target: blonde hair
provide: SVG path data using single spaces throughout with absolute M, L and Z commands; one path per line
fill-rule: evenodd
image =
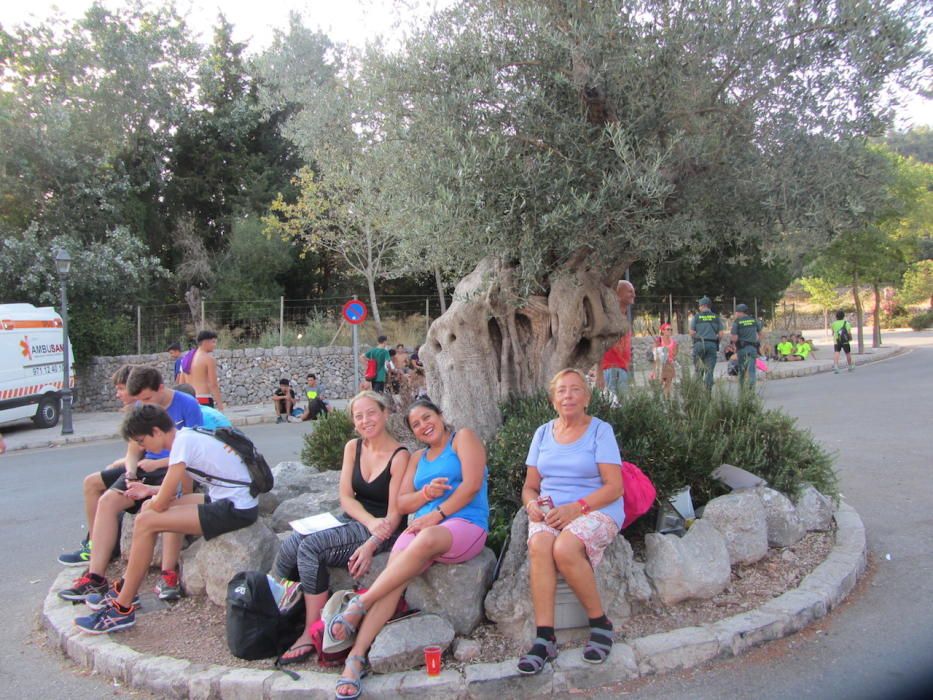
M 353 397 L 350 401 L 348 408 L 348 412 L 352 420 L 354 404 L 359 400 L 364 399 L 370 399 L 379 405 L 380 409 L 383 413 L 387 412 L 389 407 L 385 395 L 371 390 L 363 390 Z
M 557 372 L 549 382 L 547 392 L 549 400 L 553 401 L 557 383 L 564 377 L 569 374 L 573 374 L 579 377 L 584 387 L 588 400 L 592 395 L 592 391 L 586 377 L 582 371 L 576 368 L 566 368 Z

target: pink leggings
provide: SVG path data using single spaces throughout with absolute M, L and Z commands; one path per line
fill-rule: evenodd
M 425 566 L 426 570 L 434 561 L 446 564 L 455 564 L 467 561 L 479 554 L 484 547 L 487 536 L 487 531 L 475 524 L 461 518 L 449 518 L 438 525 L 449 530 L 452 536 L 452 543 L 449 549 L 436 557 Z M 398 537 L 392 549 L 393 552 L 401 551 L 411 544 L 417 534 L 405 533 Z

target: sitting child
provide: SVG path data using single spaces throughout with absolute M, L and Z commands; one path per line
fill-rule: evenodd
M 276 423 L 280 423 L 287 422 L 289 416 L 291 416 L 296 400 L 296 393 L 290 386 L 290 381 L 286 378 L 282 378 L 279 382 L 279 387 L 275 390 L 272 398 L 277 416 Z
M 792 354 L 794 348 L 794 344 L 789 341 L 787 336 L 785 335 L 781 337 L 781 341 L 776 345 L 777 355 L 777 361 L 787 361 L 789 356 Z
M 258 502 L 247 484 L 252 481 L 248 468 L 238 455 L 213 436 L 188 429 L 177 430 L 173 418 L 158 405 L 141 405 L 132 410 L 124 422 L 121 432 L 126 439 L 153 453 L 170 449 L 168 470 L 159 487 L 148 486 L 139 481 L 129 484 L 126 491 L 134 498 L 152 498 L 143 507 L 135 522 L 130 556 L 123 579 L 117 580 L 105 594 L 88 596 L 86 603 L 95 613 L 76 618 L 75 623 L 81 632 L 101 634 L 126 628 L 135 624 L 135 611 L 138 600 L 137 594 L 151 562 L 157 536 L 161 533 L 176 533 L 180 535 L 202 535 L 207 540 L 251 525 L 258 519 Z M 178 495 L 179 487 L 185 482 L 189 487 L 192 478 L 206 486 L 207 494 Z

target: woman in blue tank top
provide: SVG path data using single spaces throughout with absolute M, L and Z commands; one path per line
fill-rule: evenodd
M 461 429 L 455 433 L 444 422 L 439 408 L 427 399 L 419 399 L 410 406 L 406 420 L 415 437 L 428 447 L 412 454 L 397 501 L 400 512 L 414 514 L 406 530 L 396 541 L 386 568 L 365 593 L 352 599 L 342 614 L 336 616 L 328 623 L 330 635 L 336 639 L 356 638 L 336 689 L 337 698 L 357 698 L 361 692 L 360 676 L 365 665 L 365 656 L 373 640 L 393 613 L 407 583 L 422 573 L 434 562 L 452 564 L 467 561 L 482 552 L 488 532 L 487 470 L 485 449 L 478 436 L 470 429 Z

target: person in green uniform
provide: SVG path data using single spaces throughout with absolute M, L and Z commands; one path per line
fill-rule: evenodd
M 693 339 L 693 358 L 696 369 L 701 375 L 708 389 L 712 389 L 719 344 L 723 329 L 722 321 L 718 314 L 711 310 L 711 301 L 709 297 L 705 296 L 698 300 L 699 311 L 692 319 L 690 325 L 690 334 Z
M 381 334 L 377 340 L 377 346 L 369 350 L 363 355 L 364 363 L 368 360 L 375 360 L 377 371 L 375 379 L 372 382 L 372 389 L 378 393 L 384 393 L 387 374 L 386 364 L 390 359 L 390 354 L 387 345 L 387 337 Z
M 777 359 L 780 361 L 787 361 L 788 357 L 792 354 L 794 348 L 794 344 L 788 340 L 787 335 L 781 337 L 781 341 L 776 345 L 777 355 Z
M 834 342 L 834 373 L 840 373 L 839 363 L 840 357 L 840 352 L 845 352 L 847 364 L 847 368 L 850 373 L 854 368 L 851 352 L 852 327 L 848 320 L 845 319 L 845 314 L 842 310 L 838 310 L 835 315 L 836 320 L 832 322 L 831 326 Z
M 747 375 L 749 388 L 754 388 L 756 381 L 756 369 L 755 364 L 759 350 L 761 325 L 758 320 L 748 315 L 748 306 L 740 303 L 736 308 L 736 317 L 731 328 L 731 337 L 737 348 L 739 379 L 740 385 L 744 385 Z

